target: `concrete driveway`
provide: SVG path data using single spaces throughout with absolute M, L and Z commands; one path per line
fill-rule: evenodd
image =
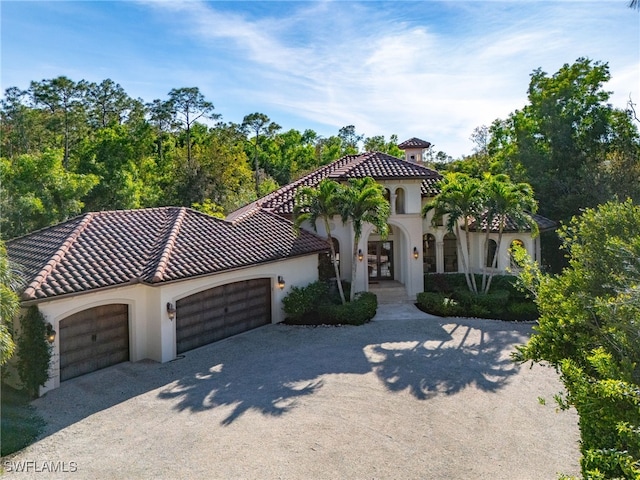
M 382 305 L 374 321 L 362 327 L 308 327 L 272 325 L 187 353 L 183 358 L 163 365 L 152 362 L 126 363 L 72 380 L 34 402 L 49 427 L 38 442 L 2 462 L 8 478 L 135 479 L 556 479 L 558 473 L 578 474 L 578 420 L 573 412 L 556 412 L 551 397 L 562 388 L 553 369 L 513 365 L 508 356 L 516 345 L 527 341 L 531 325 L 469 319 L 443 319 L 423 314 L 412 306 Z M 538 396 L 548 399 L 546 407 L 538 403 Z

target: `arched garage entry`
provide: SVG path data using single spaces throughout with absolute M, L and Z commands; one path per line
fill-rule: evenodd
M 271 280 L 267 278 L 262 278 L 230 283 L 203 291 L 176 301 L 176 349 L 178 354 L 206 345 L 215 341 L 271 323 Z
M 129 313 L 127 304 L 108 304 L 84 310 L 65 318 L 59 322 L 60 362 L 60 380 L 63 381 L 129 360 Z

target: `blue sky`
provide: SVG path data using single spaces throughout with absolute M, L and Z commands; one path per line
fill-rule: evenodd
M 225 121 L 240 122 L 248 113 L 263 112 L 285 129 L 313 129 L 323 136 L 336 135 L 340 127 L 353 124 L 365 136 L 398 134 L 400 141 L 415 136 L 434 143 L 435 147 L 455 157 L 472 152 L 471 134 L 474 128 L 505 116 L 525 105 L 530 73 L 538 67 L 552 75 L 563 65 L 582 57 L 608 62 L 613 79 L 605 88 L 614 92 L 610 103 L 622 109 L 630 96 L 640 104 L 640 12 L 627 8 L 627 0 L 563 1 L 447 1 L 397 2 L 297 1 L 278 2 L 124 1 L 0 1 L 1 30 L 1 89 L 13 86 L 26 89 L 31 81 L 66 76 L 75 81 L 84 80 L 99 82 L 108 78 L 120 84 L 129 95 L 149 102 L 157 98 L 166 99 L 171 88 L 198 87 Z

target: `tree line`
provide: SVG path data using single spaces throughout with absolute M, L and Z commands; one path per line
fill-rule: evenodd
M 0 238 L 8 239 L 63 220 L 84 211 L 149 207 L 165 205 L 187 206 L 221 216 L 339 157 L 373 149 L 401 157 L 396 135 L 365 137 L 352 125 L 341 128 L 335 136 L 322 137 L 312 130 L 284 130 L 264 113 L 247 114 L 240 123 L 225 122 L 196 87 L 172 89 L 166 99 L 148 102 L 130 97 L 121 86 L 109 79 L 98 84 L 61 77 L 31 83 L 28 89 L 8 88 L 0 101 L 1 143 Z M 550 75 L 538 68 L 531 73 L 527 104 L 504 118 L 475 129 L 471 137 L 474 143 L 473 154 L 454 160 L 443 152 L 427 151 L 429 165 L 442 171 L 462 172 L 481 180 L 485 173 L 508 175 L 513 182 L 531 184 L 541 214 L 564 224 L 586 207 L 594 207 L 611 200 L 640 199 L 639 123 L 631 97 L 626 108 L 614 108 L 609 102 L 611 94 L 604 87 L 611 77 L 608 64 L 581 58 Z M 549 265 L 563 264 L 556 235 L 542 239 Z
M 605 84 L 611 79 L 608 64 L 580 57 L 572 64 L 565 64 L 552 76 L 539 69 L 533 70 L 528 89 L 528 103 L 522 108 L 513 112 L 505 119 L 496 119 L 491 125 L 476 128 L 471 137 L 475 146 L 473 155 L 439 166 L 449 171 L 461 172 L 480 179 L 487 172 L 507 175 L 516 183 L 524 182 L 531 185 L 538 203 L 540 214 L 563 224 L 567 223 L 586 208 L 594 208 L 609 201 L 624 201 L 628 198 L 640 203 L 640 136 L 638 130 L 640 123 L 631 97 L 625 109 L 613 107 L 609 102 L 612 92 L 604 90 Z M 550 267 L 567 265 L 557 235 L 551 232 L 543 237 L 543 256 Z
M 167 205 L 187 206 L 221 216 L 317 168 L 345 155 L 358 153 L 361 144 L 365 150 L 377 150 L 402 157 L 395 134 L 387 140 L 382 136 L 364 137 L 351 125 L 340 128 L 337 134 L 326 138 L 309 129 L 302 132 L 292 129 L 285 131 L 263 113 L 247 114 L 241 123 L 224 122 L 211 103 L 196 87 L 171 89 L 166 99 L 156 99 L 150 102 L 132 98 L 120 85 L 109 79 L 100 83 L 76 82 L 64 76 L 31 82 L 28 89 L 8 88 L 0 102 L 0 145 L 1 151 L 0 230 L 2 239 L 12 238 L 66 219 L 84 211 L 139 208 Z

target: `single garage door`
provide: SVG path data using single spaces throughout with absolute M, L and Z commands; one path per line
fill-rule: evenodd
M 176 306 L 176 329 L 177 353 L 181 353 L 213 342 L 246 331 L 271 323 L 271 280 L 266 278 L 231 283 L 195 294 L 177 301 Z
M 129 360 L 129 339 L 128 304 L 110 304 L 81 311 L 62 320 L 59 324 L 60 354 L 60 371 L 61 381 L 72 378 Z

